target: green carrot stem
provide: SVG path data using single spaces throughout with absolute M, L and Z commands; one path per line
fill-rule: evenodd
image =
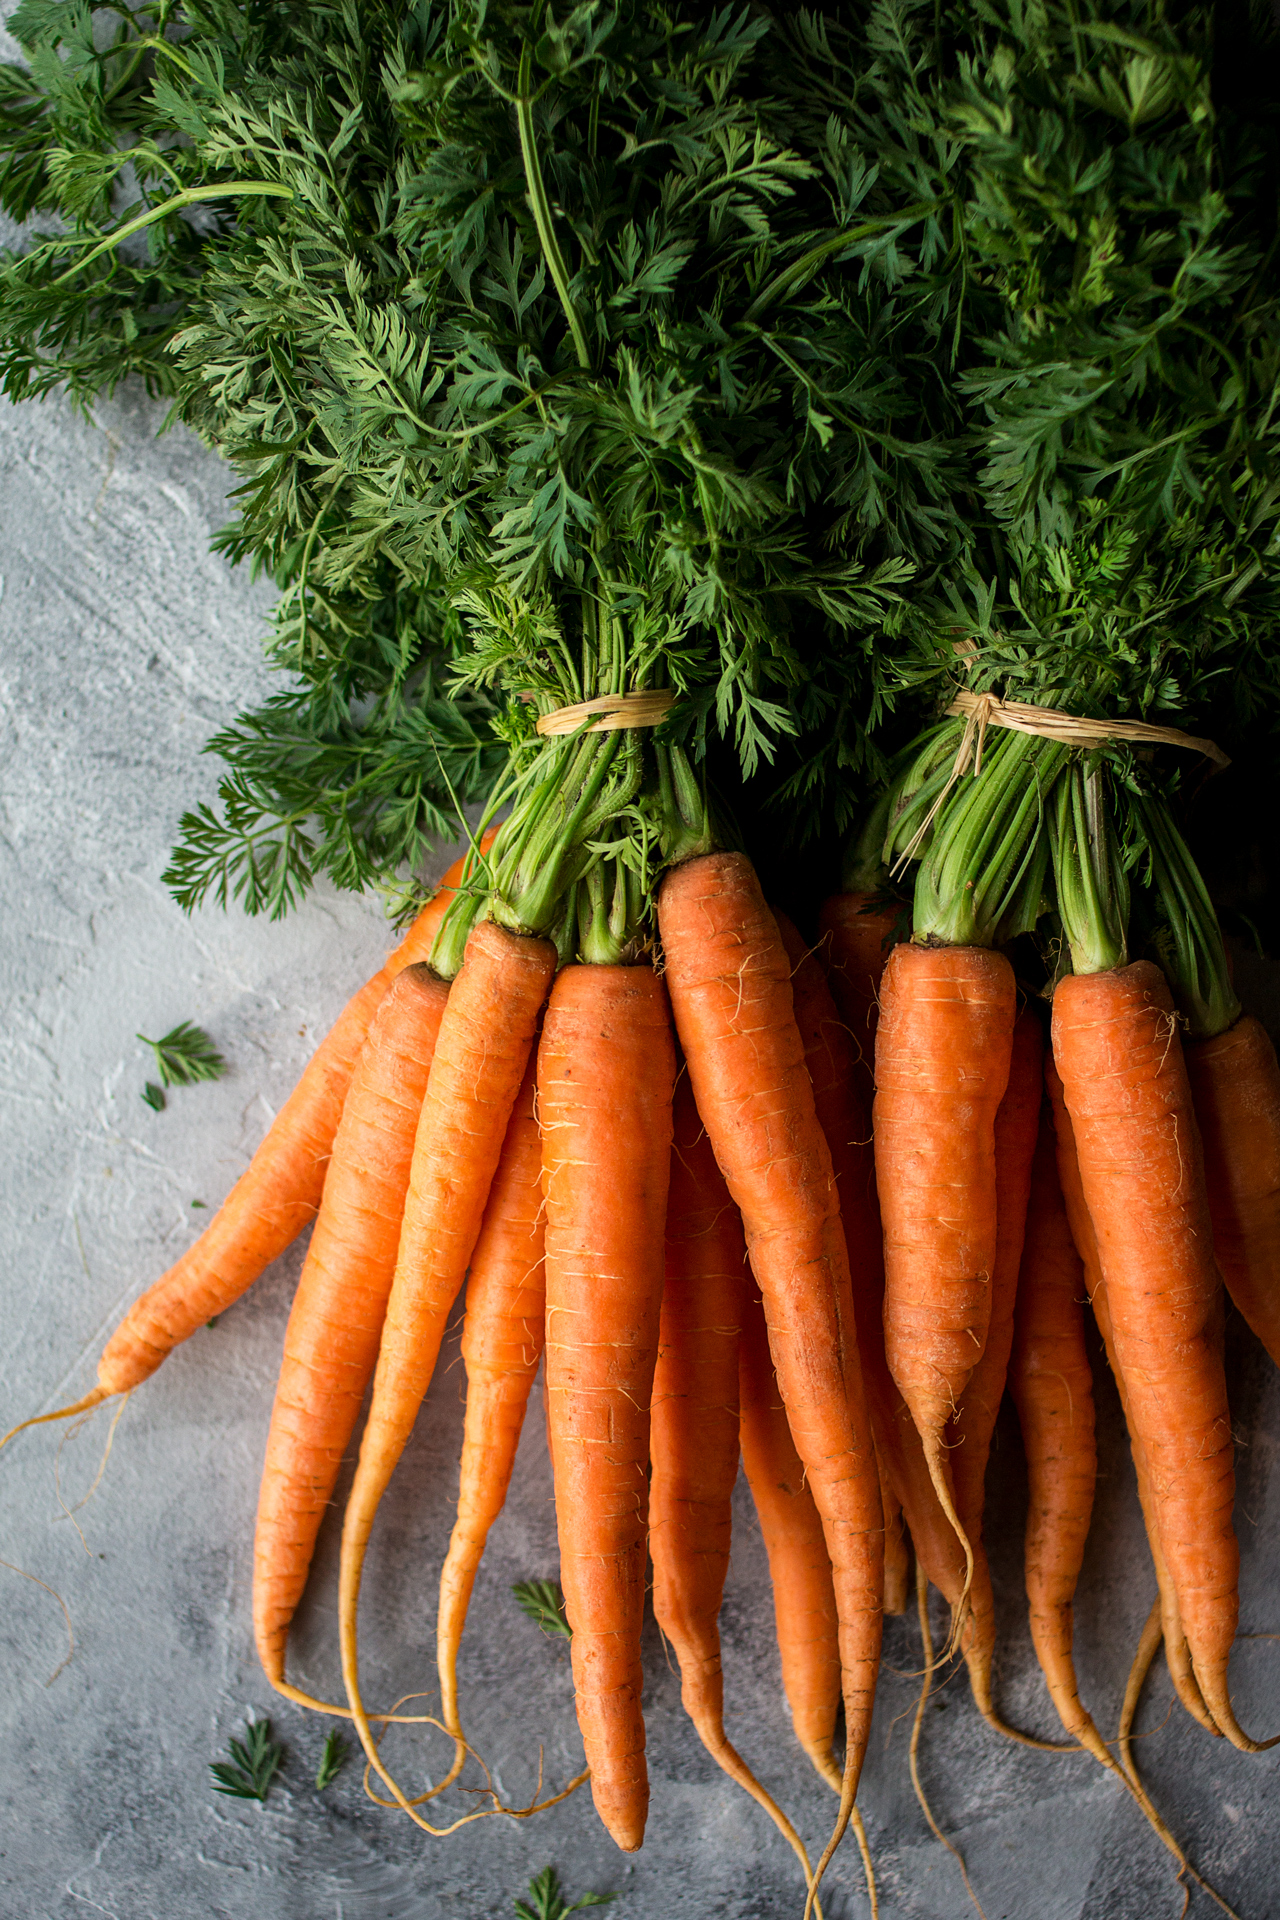
M 1035 858 L 1035 841 L 1045 826 L 1046 803 L 1069 752 L 1059 743 L 1042 737 L 1009 732 L 987 748 L 980 773 L 965 777 L 940 813 L 929 852 L 922 861 L 916 883 L 913 912 L 915 939 L 958 945 L 991 946 Z
M 227 183 L 185 189 L 144 213 L 118 227 L 92 247 L 51 284 L 56 288 L 71 279 L 94 259 L 115 248 L 125 239 L 186 206 L 206 201 L 239 197 L 276 197 L 293 200 L 292 190 L 280 183 L 253 181 Z
M 1103 789 L 1101 768 L 1096 765 L 1087 770 L 1077 757 L 1057 789 L 1052 845 L 1058 910 L 1069 946 L 1073 972 L 1084 974 L 1106 971 L 1126 965 L 1128 959 L 1127 932 L 1129 912 L 1129 890 Z

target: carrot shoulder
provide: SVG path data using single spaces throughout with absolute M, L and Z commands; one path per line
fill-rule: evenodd
M 506 1131 L 532 1047 L 536 1024 L 557 960 L 549 942 L 513 935 L 487 920 L 473 929 L 442 1020 L 417 1130 L 397 1258 L 374 1380 L 372 1399 L 343 1527 L 339 1609 L 344 1676 L 355 1722 L 371 1761 L 402 1807 L 408 1807 L 378 1756 L 360 1696 L 357 1647 L 357 1607 L 363 1562 L 378 1505 L 405 1447 L 435 1367 L 445 1326 L 472 1257 Z
M 641 1845 L 648 1806 L 640 1644 L 645 1590 L 650 1415 L 663 1280 L 663 1232 L 670 1170 L 675 1059 L 666 991 L 651 967 L 575 966 L 563 969 L 551 993 L 538 1052 L 538 1092 L 543 1141 L 547 1307 L 546 1390 L 564 1595 L 570 1628 L 577 1709 L 597 1811 L 614 1840 L 626 1852 Z
M 829 1150 L 821 1130 L 794 1016 L 788 958 L 749 861 L 737 854 L 717 854 L 693 859 L 668 874 L 659 897 L 659 919 L 672 1004 L 697 1103 L 745 1229 L 749 1256 L 764 1299 L 772 1355 L 793 1436 L 826 1531 L 839 1621 L 847 1742 L 840 1815 L 831 1847 L 850 1816 L 869 1731 L 882 1633 L 883 1513 L 852 1314 L 849 1264 Z
M 375 1363 L 394 1269 L 416 1126 L 448 990 L 424 965 L 402 971 L 374 1016 L 346 1101 L 320 1210 L 290 1315 L 268 1437 L 255 1536 L 254 1625 L 259 1656 L 268 1679 L 283 1692 L 287 1634 L 306 1582 L 316 1541 Z
M 1238 1746 L 1253 1747 L 1237 1724 L 1228 1693 L 1227 1664 L 1237 1625 L 1239 1552 L 1231 1519 L 1234 1490 L 1233 1445 L 1221 1347 L 1222 1291 L 1204 1185 L 1200 1142 L 1169 989 L 1158 967 L 1141 961 L 1127 967 L 1060 980 L 1054 999 L 1054 1052 L 1072 1122 L 1084 1194 L 1094 1228 L 1121 1375 L 1148 1461 L 1157 1524 L 1201 1693 L 1219 1728 Z

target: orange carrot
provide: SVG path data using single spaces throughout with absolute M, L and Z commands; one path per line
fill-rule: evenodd
M 879 992 L 884 968 L 904 917 L 901 905 L 873 893 L 857 892 L 832 895 L 823 905 L 819 917 L 819 948 L 837 1005 L 852 1038 L 856 1061 L 855 1076 L 859 1093 L 869 1110 L 874 1087 L 875 1039 L 879 1016 Z
M 986 1467 L 1004 1389 L 1014 1327 L 1014 1312 L 1043 1089 L 1043 1031 L 1038 1014 L 1027 1005 L 1014 1023 L 1009 1079 L 994 1122 L 997 1225 L 995 1256 L 990 1279 L 990 1315 L 984 1352 L 972 1371 L 947 1436 L 956 1508 L 975 1555 L 971 1628 L 963 1643 L 975 1700 L 987 1722 L 1008 1736 L 1014 1732 L 998 1717 L 991 1694 L 995 1644 L 995 1614 L 989 1567 L 982 1541 Z
M 885 1343 L 888 1365 L 917 1426 L 938 1498 L 965 1550 L 967 1591 L 973 1576 L 972 1548 L 955 1507 L 944 1435 L 986 1343 L 997 1245 L 995 1118 L 1008 1081 L 1015 1010 L 1014 978 L 1007 959 L 985 948 L 903 945 L 893 948 L 884 972 L 876 1052 L 875 1155 L 885 1246 Z
M 408 1804 L 379 1757 L 360 1695 L 357 1644 L 358 1597 L 364 1559 L 378 1505 L 406 1444 L 435 1366 L 445 1325 L 471 1260 L 508 1125 L 531 1051 L 537 1019 L 557 962 L 551 943 L 508 933 L 489 920 L 474 927 L 442 1021 L 419 1121 L 395 1271 L 375 1374 L 372 1401 L 344 1522 L 341 1553 L 339 1619 L 344 1677 L 353 1715 L 368 1757 L 401 1806 Z
M 743 1465 L 757 1511 L 769 1563 L 782 1682 L 797 1739 L 822 1779 L 839 1792 L 842 1775 L 832 1756 L 832 1747 L 841 1691 L 838 1625 L 830 1561 L 821 1522 L 790 1432 L 769 1349 L 768 1332 L 762 1303 L 753 1288 L 744 1308 L 739 1359 L 740 1439 Z
M 442 885 L 383 968 L 356 993 L 312 1058 L 243 1175 L 197 1241 L 136 1301 L 108 1342 L 99 1363 L 97 1387 L 75 1404 L 18 1424 L 0 1440 L 0 1446 L 22 1428 L 69 1416 L 138 1386 L 154 1372 L 175 1346 L 231 1306 L 317 1216 L 334 1139 L 350 1080 L 373 1017 L 399 971 L 427 955 L 470 855 L 464 855 L 446 872 Z
M 665 1238 L 665 1272 L 652 1403 L 650 1446 L 649 1534 L 655 1619 L 679 1661 L 683 1704 L 705 1747 L 722 1769 L 768 1813 L 799 1857 L 808 1883 L 810 1862 L 795 1829 L 728 1740 L 724 1726 L 724 1694 L 718 1619 L 729 1558 L 732 1498 L 739 1453 L 739 1350 L 741 1323 L 750 1284 L 742 1229 L 694 1103 L 687 1075 L 679 1076 L 673 1107 L 673 1140 Z
M 254 1621 L 259 1658 L 272 1685 L 297 1699 L 284 1677 L 287 1635 L 307 1578 L 319 1530 L 375 1364 L 394 1269 L 416 1126 L 449 988 L 419 964 L 400 973 L 375 1015 L 348 1093 L 319 1214 L 292 1307 L 267 1444 L 255 1538 Z
M 1134 1422 L 1146 1450 L 1157 1525 L 1201 1694 L 1219 1729 L 1244 1751 L 1258 1748 L 1239 1728 L 1228 1693 L 1227 1666 L 1237 1624 L 1239 1553 L 1231 1518 L 1234 1491 L 1233 1446 L 1221 1349 L 1222 1287 L 1214 1256 L 1198 1132 L 1169 988 L 1157 966 L 1141 961 L 1123 968 L 1062 979 L 1054 994 L 1054 1052 L 1073 1126 L 1084 1195 L 1095 1232 L 1118 1360 Z
M 1097 1465 L 1092 1375 L 1084 1340 L 1082 1265 L 1074 1244 L 1059 1183 L 1052 1125 L 1046 1118 L 1036 1147 L 1031 1196 L 1017 1295 L 1016 1327 L 1008 1379 L 1019 1412 L 1028 1469 L 1029 1499 L 1025 1549 L 1025 1577 L 1032 1639 L 1050 1696 L 1065 1729 L 1108 1768 L 1114 1763 L 1080 1697 L 1072 1653 L 1073 1602 L 1092 1514 Z
M 859 1364 L 847 1254 L 830 1154 L 815 1112 L 813 1093 L 794 1016 L 788 958 L 749 861 L 735 853 L 696 857 L 667 874 L 658 902 L 669 992 L 700 1113 L 744 1225 L 751 1264 L 763 1296 L 773 1357 L 792 1433 L 825 1528 L 838 1610 L 847 1740 L 840 1813 L 815 1883 L 849 1820 L 869 1731 L 882 1631 L 883 1519 L 877 1468 Z
M 545 1311 L 543 1247 L 542 1145 L 536 1106 L 536 1055 L 532 1052 L 511 1117 L 468 1275 L 462 1353 L 468 1380 L 459 1483 L 458 1512 L 441 1574 L 437 1631 L 437 1657 L 444 1723 L 456 1740 L 455 1775 L 467 1753 L 457 1703 L 457 1656 L 474 1582 L 491 1528 L 506 1499 L 530 1392 L 543 1351 Z
M 1097 1470 L 1092 1373 L 1085 1345 L 1081 1296 L 1082 1268 L 1059 1178 L 1052 1118 L 1045 1114 L 1036 1149 L 1009 1378 L 1021 1422 L 1028 1469 L 1029 1500 L 1025 1547 L 1025 1578 L 1033 1643 L 1050 1695 L 1065 1729 L 1127 1788 L 1171 1854 L 1226 1911 L 1230 1911 L 1189 1862 L 1144 1789 L 1134 1766 L 1131 1731 L 1142 1685 L 1161 1638 L 1161 1600 L 1152 1608 L 1126 1689 L 1119 1734 L 1120 1762 L 1115 1760 L 1080 1698 L 1073 1656 L 1073 1602 L 1091 1519 Z
M 1218 1738 L 1221 1734 L 1202 1698 L 1194 1673 L 1179 1615 L 1177 1599 L 1160 1543 L 1146 1452 L 1136 1428 L 1116 1353 L 1105 1284 L 1102 1278 L 1096 1238 L 1083 1191 L 1070 1115 L 1067 1110 L 1061 1081 L 1051 1055 L 1045 1055 L 1045 1081 L 1054 1117 L 1059 1180 L 1072 1237 L 1083 1266 L 1086 1290 L 1105 1348 L 1126 1422 L 1135 1469 L 1139 1499 L 1156 1576 L 1168 1668 L 1179 1699 L 1195 1720 Z
M 649 967 L 577 965 L 564 968 L 551 993 L 538 1054 L 539 1113 L 543 1132 L 547 1306 L 546 1383 L 565 1608 L 570 1627 L 577 1710 L 597 1812 L 619 1847 L 633 1852 L 642 1842 L 648 1803 L 640 1647 L 645 1585 L 650 1412 L 663 1280 L 663 1230 L 670 1172 L 675 1059 L 666 990 Z
M 1230 1296 L 1274 1361 L 1280 1364 L 1280 1066 L 1270 1037 L 1257 1019 L 1245 1014 L 1226 1031 L 1209 1039 L 1189 1041 L 1185 1047 L 1186 1064 L 1203 1144 L 1206 1186 L 1216 1251 Z
M 785 915 L 777 921 L 791 963 L 794 1007 L 819 1120 L 831 1151 L 851 1271 L 853 1305 L 861 1368 L 875 1443 L 886 1525 L 886 1613 L 889 1607 L 889 1532 L 894 1512 L 902 1515 L 928 1576 L 958 1610 L 965 1588 L 965 1563 L 956 1534 L 939 1504 L 916 1427 L 888 1370 L 884 1349 L 883 1302 L 883 1247 L 869 1122 L 858 1097 L 852 1037 L 838 1014 L 823 972 Z M 906 1603 L 906 1550 L 895 1567 L 903 1610 Z M 989 1587 L 979 1599 L 992 1607 Z M 978 1633 L 977 1622 L 970 1621 L 970 1634 Z
M 856 1041 L 836 1007 L 831 984 L 816 955 L 784 913 L 773 914 L 792 970 L 793 1009 L 814 1096 L 815 1111 L 831 1155 L 849 1261 L 853 1311 L 861 1365 L 875 1445 L 885 1531 L 884 1611 L 895 1615 L 905 1611 L 909 1596 L 907 1541 L 902 1505 L 895 1486 L 903 1478 L 901 1464 L 887 1457 L 894 1444 L 894 1426 L 887 1406 L 898 1399 L 883 1359 L 883 1256 L 869 1113 L 860 1095 Z

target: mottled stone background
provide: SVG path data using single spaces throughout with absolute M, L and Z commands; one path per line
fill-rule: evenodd
M 377 903 L 323 891 L 279 925 L 210 910 L 184 919 L 159 881 L 182 808 L 212 793 L 217 771 L 199 746 L 267 682 L 258 650 L 271 595 L 209 554 L 209 537 L 227 516 L 225 469 L 182 430 L 154 438 L 163 409 L 128 391 L 84 421 L 59 401 L 0 409 L 0 1259 L 0 1422 L 58 1405 L 89 1387 L 99 1347 L 129 1301 L 186 1246 L 242 1169 L 315 1043 L 389 943 Z M 625 1920 L 767 1920 L 801 1913 L 791 1854 L 756 1809 L 717 1773 L 681 1717 L 677 1682 L 655 1629 L 646 1640 L 652 1808 L 645 1849 L 629 1861 L 612 1848 L 583 1793 L 530 1825 L 490 1819 L 436 1842 L 368 1802 L 353 1764 L 323 1796 L 312 1788 L 322 1725 L 271 1697 L 253 1657 L 249 1609 L 253 1507 L 274 1378 L 301 1249 L 297 1247 L 212 1329 L 194 1337 L 127 1406 L 97 1493 L 69 1517 L 97 1473 L 109 1418 L 26 1434 L 0 1458 L 0 1916 L 20 1920 L 499 1920 L 531 1874 L 552 1861 L 573 1891 L 617 1889 Z M 987 1733 L 955 1678 L 927 1712 L 923 1764 L 939 1820 L 961 1847 L 988 1920 L 1174 1920 L 1183 1902 L 1166 1854 L 1093 1761 L 1018 1750 Z M 553 1782 L 580 1764 L 566 1651 L 525 1621 L 509 1596 L 513 1580 L 556 1574 L 557 1554 L 541 1404 L 535 1391 L 510 1499 L 481 1570 L 462 1656 L 463 1698 L 473 1736 L 506 1797 L 531 1793 L 540 1745 Z M 434 1589 L 451 1521 L 462 1414 L 457 1329 L 377 1528 L 362 1620 L 366 1670 L 379 1699 L 432 1685 Z M 1180 1713 L 1160 1665 L 1147 1691 L 1140 1753 L 1151 1791 L 1199 1865 L 1249 1920 L 1280 1913 L 1276 1759 L 1245 1757 L 1209 1740 Z M 929 1835 L 908 1783 L 907 1745 L 921 1644 L 913 1623 L 891 1621 L 863 1796 L 887 1920 L 959 1920 L 972 1911 L 954 1862 Z M 765 1556 L 743 1487 L 723 1621 L 730 1734 L 818 1845 L 833 1805 L 794 1747 L 779 1684 Z M 1154 1591 L 1114 1392 L 1100 1379 L 1103 1476 L 1076 1621 L 1082 1691 L 1104 1727 L 1114 1725 L 1128 1664 Z M 1272 1368 L 1233 1317 L 1229 1339 L 1239 1450 L 1244 1633 L 1280 1631 L 1280 1488 L 1272 1488 L 1280 1398 Z M 1029 1644 L 1019 1583 L 1025 1494 L 1017 1432 L 1006 1412 L 990 1479 L 990 1532 L 1002 1607 L 1001 1700 L 1012 1721 L 1051 1737 L 1055 1729 Z M 224 1083 L 175 1093 L 159 1115 L 140 1100 L 149 1060 L 135 1037 L 192 1017 L 207 1026 L 233 1066 Z M 266 1807 L 215 1797 L 207 1769 L 249 1713 L 269 1713 L 288 1755 Z M 339 1687 L 333 1624 L 337 1526 L 328 1526 L 295 1643 L 293 1671 L 315 1690 Z M 1280 1728 L 1280 1646 L 1256 1638 L 1239 1644 L 1232 1671 L 1241 1717 L 1261 1734 Z M 867 1913 L 856 1851 L 846 1844 L 826 1884 L 831 1920 Z M 440 1767 L 443 1747 L 401 1736 L 394 1751 L 409 1781 Z M 1243 961 L 1245 992 L 1266 1002 L 1268 969 Z

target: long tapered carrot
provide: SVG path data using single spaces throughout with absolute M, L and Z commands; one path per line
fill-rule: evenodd
M 990 1571 L 982 1539 L 986 1468 L 1005 1383 L 1014 1329 L 1014 1313 L 1043 1090 L 1043 1028 L 1037 1011 L 1026 1005 L 1014 1023 L 1008 1083 L 995 1118 L 997 1234 L 990 1284 L 990 1313 L 984 1350 L 971 1374 L 946 1435 L 957 1511 L 976 1558 L 971 1600 L 972 1622 L 962 1641 L 975 1700 L 987 1722 L 1006 1735 L 1027 1741 L 997 1715 L 992 1694 L 992 1672 L 995 1648 L 995 1616 Z
M 1072 1647 L 1074 1599 L 1092 1513 L 1097 1470 L 1092 1372 L 1085 1343 L 1082 1297 L 1084 1273 L 1062 1193 L 1052 1115 L 1046 1112 L 1036 1147 L 1009 1376 L 1022 1430 L 1028 1470 L 1029 1496 L 1025 1546 L 1025 1580 L 1033 1642 L 1049 1693 L 1065 1729 L 1128 1790 L 1175 1859 L 1229 1912 L 1220 1898 L 1191 1865 L 1143 1787 L 1134 1765 L 1130 1733 L 1142 1685 L 1161 1638 L 1161 1600 L 1153 1606 L 1126 1689 L 1120 1724 L 1118 1765 L 1080 1697 Z
M 886 1535 L 885 1612 L 889 1612 L 889 1533 L 895 1508 L 900 1512 L 929 1577 L 957 1608 L 965 1586 L 965 1562 L 954 1529 L 940 1506 L 916 1426 L 888 1369 L 884 1344 L 884 1254 L 869 1116 L 859 1099 L 856 1049 L 845 1020 L 838 1015 L 831 988 L 815 958 L 784 916 L 778 917 L 779 930 L 792 965 L 793 1002 L 818 1118 L 831 1151 L 849 1260 L 860 1364 L 882 1482 Z M 907 1572 L 905 1552 L 894 1570 L 900 1588 Z M 900 1591 L 893 1596 L 905 1606 L 907 1596 Z
M 396 1258 L 416 1127 L 449 988 L 421 964 L 402 971 L 376 1012 L 347 1095 L 319 1214 L 290 1314 L 266 1449 L 255 1540 L 254 1627 L 260 1661 L 272 1686 L 293 1695 L 284 1678 L 287 1634 L 307 1579 L 317 1536 L 375 1364 Z
M 862 892 L 833 894 L 824 902 L 819 915 L 819 947 L 838 1009 L 850 1033 L 855 1055 L 854 1074 L 858 1091 L 869 1111 L 874 1087 L 875 1039 L 879 1016 L 880 983 L 888 956 L 898 937 L 904 914 L 899 902 L 885 903 L 879 895 Z
M 787 955 L 750 863 L 740 854 L 713 854 L 689 861 L 668 874 L 659 896 L 659 920 L 672 1005 L 700 1112 L 744 1224 L 750 1261 L 764 1298 L 770 1345 L 794 1439 L 826 1531 L 839 1619 L 847 1740 L 840 1813 L 815 1884 L 850 1818 L 869 1731 L 882 1630 L 883 1518 L 875 1453 L 860 1372 L 845 1241 L 829 1151 L 820 1126 L 794 1015 Z
M 903 1476 L 901 1466 L 887 1457 L 897 1437 L 888 1409 L 896 1396 L 883 1359 L 883 1250 L 876 1190 L 869 1107 L 862 1097 L 858 1044 L 836 1003 L 827 973 L 817 956 L 829 943 L 811 949 L 787 915 L 773 911 L 792 971 L 793 1008 L 814 1096 L 815 1111 L 830 1151 L 847 1250 L 860 1361 L 875 1444 L 885 1531 L 883 1611 L 901 1615 L 910 1597 L 907 1531 L 898 1486 Z
M 473 929 L 441 1023 L 418 1126 L 395 1271 L 376 1368 L 371 1405 L 343 1527 L 340 1573 L 339 1622 L 344 1678 L 353 1715 L 368 1757 L 403 1809 L 408 1804 L 378 1755 L 360 1693 L 357 1642 L 357 1612 L 362 1568 L 378 1505 L 407 1443 L 435 1366 L 446 1322 L 473 1254 L 508 1124 L 531 1051 L 537 1019 L 557 963 L 551 943 L 515 935 L 486 920 Z
M 1094 1229 L 1118 1359 L 1134 1421 L 1146 1451 L 1157 1524 L 1201 1694 L 1221 1732 L 1244 1751 L 1258 1748 L 1239 1727 L 1229 1696 L 1227 1666 L 1237 1624 L 1239 1552 L 1231 1519 L 1234 1491 L 1233 1446 L 1221 1348 L 1222 1285 L 1214 1254 L 1198 1131 L 1169 989 L 1157 966 L 1141 961 L 1123 968 L 1062 979 L 1054 995 L 1054 1054 L 1072 1121 L 1083 1189 Z
M 740 1445 L 743 1465 L 757 1513 L 769 1563 L 782 1682 L 796 1738 L 821 1777 L 838 1792 L 842 1779 L 832 1749 L 841 1691 L 838 1625 L 831 1569 L 823 1527 L 790 1432 L 770 1352 L 763 1304 L 753 1288 L 744 1309 L 739 1358 Z
M 1017 1294 L 1016 1323 L 1008 1380 L 1019 1414 L 1028 1469 L 1029 1497 L 1025 1544 L 1025 1580 L 1033 1645 L 1051 1698 L 1065 1729 L 1107 1767 L 1114 1762 L 1080 1698 L 1072 1653 L 1073 1604 L 1092 1514 L 1097 1469 L 1092 1378 L 1084 1337 L 1083 1272 L 1062 1199 L 1051 1119 L 1046 1122 L 1036 1147 L 1029 1209 Z
M 1280 1365 L 1280 1066 L 1270 1037 L 1257 1018 L 1245 1014 L 1221 1035 L 1185 1043 L 1185 1059 L 1203 1145 L 1206 1187 L 1216 1252 L 1230 1296 L 1274 1361 Z
M 355 994 L 316 1051 L 241 1178 L 196 1242 L 136 1301 L 110 1339 L 99 1362 L 97 1387 L 73 1405 L 20 1423 L 0 1440 L 0 1446 L 22 1428 L 73 1415 L 143 1383 L 179 1343 L 231 1306 L 316 1217 L 348 1086 L 371 1022 L 398 972 L 426 958 L 454 893 L 463 880 L 468 853 L 455 862 L 405 938 L 380 971 Z M 481 841 L 482 851 L 492 839 L 496 827 Z
M 457 1656 L 473 1586 L 491 1528 L 506 1499 L 531 1388 L 543 1353 L 545 1294 L 541 1137 L 536 1106 L 536 1054 L 532 1052 L 511 1117 L 468 1275 L 462 1349 L 467 1385 L 457 1516 L 440 1578 L 437 1630 L 437 1659 L 444 1724 L 456 1739 L 454 1778 L 465 1760 L 466 1746 L 458 1710 Z
M 547 1306 L 546 1386 L 565 1608 L 570 1627 L 577 1710 L 597 1812 L 619 1847 L 633 1852 L 642 1842 L 648 1803 L 640 1647 L 645 1584 L 650 1413 L 663 1281 L 663 1230 L 670 1172 L 675 1055 L 666 990 L 649 967 L 569 966 L 559 975 L 549 1000 L 538 1056 L 539 1115 L 543 1131 Z
M 739 1455 L 739 1349 L 742 1317 L 751 1285 L 741 1223 L 717 1166 L 686 1075 L 679 1076 L 674 1096 L 671 1171 L 666 1217 L 664 1278 L 650 1430 L 649 1544 L 655 1620 L 678 1658 L 683 1705 L 704 1745 L 720 1767 L 765 1810 L 797 1854 L 808 1882 L 812 1868 L 795 1828 L 728 1739 L 724 1724 L 724 1690 L 718 1620 L 729 1559 L 732 1501 Z
M 1067 1110 L 1061 1081 L 1051 1054 L 1045 1059 L 1045 1081 L 1054 1118 L 1059 1180 L 1072 1237 L 1083 1266 L 1085 1286 L 1117 1389 L 1128 1430 L 1140 1504 L 1157 1582 L 1168 1668 L 1178 1697 L 1189 1714 L 1209 1732 L 1221 1738 L 1195 1678 L 1179 1614 L 1177 1598 L 1160 1543 L 1147 1458 L 1141 1436 L 1137 1432 L 1116 1353 L 1105 1283 L 1102 1277 L 1096 1239 L 1081 1180 L 1071 1119 Z
M 985 1347 L 997 1243 L 995 1119 L 1009 1076 L 1015 1006 L 1013 971 L 1004 957 L 985 948 L 895 946 L 884 969 L 876 1050 L 875 1153 L 885 1252 L 885 1343 L 888 1365 L 917 1425 L 938 1498 L 966 1552 L 966 1590 L 973 1579 L 973 1552 L 955 1506 L 944 1434 Z

